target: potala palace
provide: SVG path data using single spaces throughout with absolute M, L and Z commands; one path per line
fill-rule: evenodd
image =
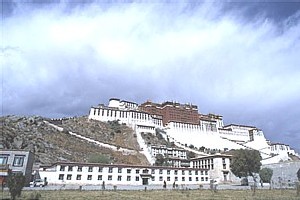
M 203 147 L 213 149 L 218 149 L 222 152 L 233 149 L 254 149 L 260 151 L 262 158 L 262 164 L 277 163 L 281 161 L 285 161 L 289 159 L 288 154 L 295 155 L 295 151 L 291 149 L 288 145 L 277 143 L 272 143 L 265 138 L 263 131 L 258 128 L 253 126 L 232 124 L 224 125 L 222 115 L 208 114 L 206 115 L 199 113 L 197 105 L 187 104 L 182 104 L 175 102 L 165 102 L 161 104 L 148 101 L 139 105 L 136 103 L 114 98 L 110 98 L 108 106 L 102 104 L 90 108 L 89 119 L 97 120 L 106 122 L 116 120 L 133 128 L 138 136 L 142 133 L 146 132 L 155 134 L 156 129 L 163 130 L 163 136 L 174 144 L 179 147 L 185 147 L 184 143 L 196 147 Z M 146 144 L 142 144 L 149 162 L 153 164 L 155 160 L 152 148 Z
M 150 165 L 105 164 L 99 163 L 56 162 L 48 166 L 42 166 L 39 170 L 40 178 L 45 180 L 51 185 L 100 185 L 105 183 L 109 186 L 142 186 L 146 185 L 159 186 L 163 184 L 173 185 L 196 185 L 209 184 L 213 181 L 220 183 L 236 183 L 241 181 L 230 170 L 231 155 L 226 152 L 233 149 L 254 149 L 259 151 L 261 155 L 263 165 L 273 164 L 279 163 L 281 176 L 285 182 L 295 181 L 294 172 L 300 164 L 300 162 L 290 162 L 294 167 L 284 167 L 290 164 L 283 161 L 289 161 L 291 156 L 300 156 L 286 144 L 272 143 L 266 139 L 262 130 L 252 126 L 231 124 L 229 125 L 224 125 L 222 116 L 213 114 L 206 115 L 199 113 L 197 105 L 187 104 L 182 104 L 174 102 L 165 102 L 161 104 L 155 103 L 148 101 L 139 105 L 137 103 L 111 98 L 108 105 L 101 104 L 90 108 L 88 120 L 96 120 L 105 122 L 112 121 L 117 121 L 122 124 L 125 124 L 133 129 L 140 147 L 139 151 L 145 155 Z M 145 140 L 145 134 L 156 136 L 160 135 L 160 139 L 170 142 L 173 146 L 164 146 L 157 144 L 151 144 Z M 154 165 L 158 154 L 165 157 L 167 161 L 167 166 Z M 193 152 L 196 156 L 192 157 L 188 157 L 187 153 Z M 203 151 L 203 149 L 208 149 L 213 150 L 213 153 Z M 273 181 L 278 181 L 276 176 Z M 281 169 L 287 168 L 285 172 Z

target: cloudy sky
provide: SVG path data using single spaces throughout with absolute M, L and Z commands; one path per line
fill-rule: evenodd
M 274 142 L 283 142 L 300 149 L 300 1 L 290 1 L 286 3 L 279 1 L 260 2 L 234 1 L 169 1 L 165 3 L 158 1 L 112 1 L 92 1 L 88 4 L 78 0 L 62 1 L 14 1 L 2 0 L 1 9 L 2 13 L 1 36 L 1 115 L 40 115 L 50 117 L 77 116 L 88 114 L 90 106 L 108 102 L 108 98 L 115 97 L 140 103 L 148 100 L 162 102 L 167 100 L 197 104 L 200 112 L 205 114 L 212 113 L 223 115 L 226 124 L 234 123 L 257 126 L 263 130 L 267 138 Z

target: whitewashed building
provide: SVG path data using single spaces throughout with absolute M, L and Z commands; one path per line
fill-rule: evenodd
M 289 154 L 294 155 L 296 154 L 294 150 L 290 148 L 290 146 L 285 144 L 279 143 L 271 143 L 271 153 L 276 154 L 286 153 Z
M 187 155 L 186 150 L 182 149 L 183 148 L 178 148 L 162 146 L 151 146 L 151 155 L 154 157 L 159 154 L 163 155 L 164 157 L 175 158 L 187 159 Z
M 108 106 L 101 104 L 90 109 L 89 119 L 97 120 L 106 122 L 118 120 L 120 124 L 125 124 L 131 127 L 135 130 L 141 132 L 149 132 L 155 134 L 155 127 L 162 127 L 162 120 L 161 116 L 153 116 L 143 111 L 138 111 L 138 105 L 133 102 L 125 101 L 114 98 L 111 98 Z
M 106 185 L 162 185 L 165 180 L 167 184 L 173 184 L 173 183 L 186 185 L 193 184 L 208 184 L 210 175 L 208 169 L 196 168 L 178 168 L 170 167 L 148 166 L 129 165 L 117 164 L 106 164 L 86 163 L 64 162 L 57 162 L 50 166 L 41 166 L 39 173 L 41 178 L 47 181 L 49 185 L 64 184 L 89 185 L 100 185 L 104 181 Z
M 190 164 L 192 168 L 207 168 L 209 169 L 210 179 L 216 180 L 221 183 L 226 183 L 235 181 L 237 179 L 230 170 L 230 167 L 231 155 L 218 154 L 214 154 L 216 155 L 203 156 L 191 159 Z

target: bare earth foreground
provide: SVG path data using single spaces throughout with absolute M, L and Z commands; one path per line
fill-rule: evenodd
M 146 200 L 155 199 L 164 200 L 162 199 L 175 200 L 187 199 L 192 200 L 196 199 L 215 200 L 224 200 L 222 199 L 231 200 L 300 200 L 300 197 L 296 197 L 296 190 L 257 190 L 255 197 L 252 195 L 252 191 L 248 190 L 220 190 L 214 193 L 209 190 L 165 190 L 131 191 L 89 191 L 67 190 L 62 190 L 52 191 L 42 190 L 40 191 L 23 191 L 21 197 L 16 199 L 32 199 L 32 194 L 38 193 L 42 196 L 38 199 L 65 200 L 84 200 L 88 199 L 92 200 L 101 199 L 109 200 L 120 199 L 133 199 Z M 1 193 L 1 199 L 9 199 L 9 194 L 7 190 L 6 190 Z

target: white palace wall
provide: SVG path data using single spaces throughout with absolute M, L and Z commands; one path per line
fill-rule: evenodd
M 250 141 L 249 135 L 248 131 L 234 131 L 226 129 L 219 129 L 219 133 L 220 137 L 226 138 L 230 140 L 243 142 L 247 142 Z
M 170 122 L 165 130 L 170 137 L 174 142 L 178 142 L 189 145 L 191 144 L 197 147 L 202 147 L 202 146 L 210 148 L 221 149 L 227 148 L 228 149 L 233 149 L 246 148 L 242 146 L 233 142 L 221 138 L 217 130 L 216 131 L 212 131 L 208 129 L 204 126 L 196 125 L 190 125 L 174 122 Z
M 154 133 L 153 130 L 157 127 L 161 127 L 162 125 L 162 120 L 160 119 L 153 118 L 150 114 L 133 110 L 122 110 L 105 107 L 92 107 L 89 114 L 89 119 L 92 119 L 106 122 L 111 121 L 118 120 L 120 124 L 121 123 L 125 123 L 133 128 L 136 128 L 135 124 L 140 129 L 149 130 Z

